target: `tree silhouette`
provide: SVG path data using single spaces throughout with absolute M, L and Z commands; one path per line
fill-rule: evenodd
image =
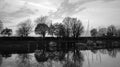
M 65 17 L 63 20 L 63 25 L 64 23 L 65 27 L 66 32 L 65 30 L 66 37 L 69 37 L 71 33 L 71 22 L 72 24 L 71 19 L 73 18 L 69 17 Z
M 51 24 L 48 31 L 49 34 L 53 36 L 51 37 L 53 37 L 55 30 L 55 28 L 53 24 L 51 22 Z
M 54 24 L 55 30 L 54 34 L 58 37 L 64 37 L 65 35 L 65 28 L 63 24 L 61 23 L 56 23 Z
M 114 25 L 110 25 L 107 29 L 107 36 L 115 36 L 116 34 L 116 27 Z
M 66 32 L 65 30 L 66 37 L 75 37 L 75 38 L 80 36 L 83 32 L 84 27 L 83 26 L 80 20 L 76 19 L 78 18 L 65 17 L 63 20 L 63 24 L 65 27 Z
M 32 32 L 31 20 L 27 19 L 29 20 L 24 21 L 23 23 L 19 24 L 19 27 L 17 31 L 16 32 L 18 36 L 26 37 L 27 36 Z
M 97 28 L 96 30 L 95 28 L 90 31 L 92 37 L 96 37 L 98 32 L 97 33 Z
M 49 29 L 47 25 L 43 23 L 39 23 L 36 27 L 35 29 L 35 33 L 43 36 L 44 38 L 46 34 L 46 33 L 48 30 Z
M 81 21 L 79 20 L 76 19 L 78 18 L 72 18 L 72 35 L 73 33 L 72 37 L 76 37 L 75 38 L 80 36 L 83 32 L 83 28 L 84 28 L 82 25 Z
M 117 37 L 120 37 L 120 29 L 118 29 L 116 33 Z
M 2 30 L 1 33 L 1 34 L 7 36 L 5 35 L 9 36 L 12 35 L 12 29 L 11 29 L 6 28 Z
M 98 36 L 102 37 L 100 36 L 106 36 L 107 34 L 107 29 L 105 28 L 100 28 L 98 32 Z

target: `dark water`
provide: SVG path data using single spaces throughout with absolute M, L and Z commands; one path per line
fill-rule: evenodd
M 120 65 L 120 49 L 118 48 L 112 49 L 114 48 L 110 49 L 105 49 L 89 50 L 85 50 L 73 49 L 69 50 L 57 51 L 52 50 L 53 48 L 52 49 L 51 47 L 51 51 L 47 51 L 42 49 L 40 50 L 36 50 L 32 53 L 16 54 L 7 54 L 5 55 L 1 54 L 0 57 L 0 67 L 119 67 Z

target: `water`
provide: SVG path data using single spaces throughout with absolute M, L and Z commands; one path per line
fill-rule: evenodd
M 21 54 L 12 54 L 8 57 L 3 57 L 3 55 L 0 55 L 0 66 L 3 67 L 119 67 L 120 65 L 120 49 L 102 49 L 98 50 L 77 50 L 62 52 L 63 51 L 46 52 L 42 53 L 44 52 L 41 50 L 37 50 L 37 51 L 33 53 Z M 35 57 L 35 53 L 36 55 L 38 57 Z M 41 57 L 39 56 L 40 54 L 41 56 Z M 37 53 L 39 54 L 36 54 Z M 41 55 L 42 54 L 44 55 Z M 46 58 L 48 59 L 45 59 Z

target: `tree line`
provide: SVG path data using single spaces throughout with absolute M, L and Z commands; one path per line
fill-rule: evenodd
M 27 37 L 31 34 L 29 33 L 35 32 L 36 35 L 41 35 L 42 37 L 46 37 L 46 35 L 51 35 L 53 37 L 72 37 L 76 38 L 81 36 L 81 35 L 84 31 L 84 27 L 82 23 L 79 19 L 70 17 L 65 17 L 61 23 L 60 22 L 58 23 L 59 22 L 52 24 L 54 23 L 50 22 L 52 23 L 48 22 L 48 17 L 46 16 L 42 16 L 38 18 L 35 20 L 36 24 L 34 29 L 34 25 L 30 22 L 33 22 L 29 19 L 26 20 L 17 25 L 16 36 L 23 37 Z M 115 29 L 117 28 L 113 25 L 111 25 L 106 28 L 98 28 L 100 29 L 95 28 L 91 29 L 90 32 L 91 36 L 94 37 L 99 37 L 110 36 L 108 37 L 112 36 L 119 37 L 120 35 L 120 29 Z M 12 29 L 7 28 L 3 28 L 3 23 L 4 22 L 0 21 L 0 34 L 4 36 L 11 36 L 13 33 Z
M 34 31 L 36 35 L 42 35 L 40 36 L 45 37 L 46 35 L 46 34 L 56 37 L 76 37 L 74 38 L 80 37 L 83 32 L 84 32 L 84 28 L 81 21 L 79 19 L 70 17 L 65 17 L 62 22 L 63 23 L 57 23 L 59 22 L 52 24 L 54 23 L 50 23 L 50 25 L 48 25 L 48 17 L 46 16 L 42 16 L 40 17 L 35 20 L 36 24 L 35 28 L 34 29 L 34 25 L 31 24 L 31 20 L 28 20 L 30 19 L 24 21 L 17 25 L 16 35 L 20 37 L 28 37 L 30 33 Z M 13 33 L 12 29 L 7 28 L 3 28 L 3 23 L 4 22 L 0 21 L 0 34 L 4 36 L 11 36 Z
M 118 27 L 118 29 L 113 25 L 111 25 L 106 28 L 98 28 L 100 29 L 95 28 L 91 29 L 91 31 L 90 32 L 92 37 L 120 37 L 120 29 Z

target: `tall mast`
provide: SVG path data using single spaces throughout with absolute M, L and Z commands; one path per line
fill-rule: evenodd
M 90 33 L 89 28 L 89 19 L 88 22 L 86 33 L 86 36 L 89 36 Z

